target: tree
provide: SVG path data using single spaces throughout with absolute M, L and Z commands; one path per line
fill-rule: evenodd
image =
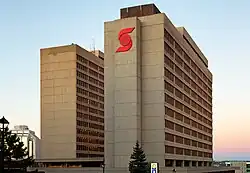
M 29 155 L 28 150 L 27 152 L 27 147 L 24 146 L 24 144 L 16 134 L 12 134 L 10 130 L 7 127 L 4 132 L 4 137 L 5 141 L 4 146 L 4 161 L 6 166 L 7 164 L 9 168 L 13 167 L 18 168 L 27 168 L 27 167 L 32 165 L 33 164 L 33 160 Z M 2 138 L 2 133 L 1 136 Z
M 142 148 L 143 147 L 140 147 L 139 143 L 137 140 L 135 147 L 133 147 L 133 153 L 131 155 L 129 165 L 129 169 L 130 173 L 148 173 L 149 171 L 149 165 L 147 161 L 146 156 Z

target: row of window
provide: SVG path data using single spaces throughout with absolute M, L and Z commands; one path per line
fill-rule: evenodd
M 191 112 L 195 112 L 192 114 L 199 114 L 191 109 L 193 109 L 197 110 L 202 114 L 206 115 L 206 117 L 208 117 L 212 119 L 211 114 L 198 104 L 185 95 L 180 91 L 176 88 L 175 88 L 169 83 L 165 81 L 165 87 L 167 91 L 171 93 L 171 94 L 176 96 L 176 98 L 178 98 L 186 103 L 189 106 L 186 106 L 177 100 L 165 93 L 165 102 L 166 102 L 172 106 L 174 106 L 180 110 L 183 111 L 189 115 L 193 113 Z M 211 126 L 212 126 L 212 122 L 210 121 Z
M 165 159 L 165 167 L 190 167 L 190 166 L 194 167 L 211 166 L 212 164 L 212 162 L 204 161 L 197 161 L 181 160 L 175 160 Z
M 78 79 L 77 80 L 77 85 L 84 87 L 84 88 L 89 89 L 95 92 L 102 94 L 104 94 L 104 90 L 102 89 L 87 83 Z
M 165 55 L 164 60 L 165 64 L 169 66 L 172 70 L 175 70 L 178 75 L 184 79 L 190 84 L 195 84 L 193 85 L 192 85 L 195 89 L 201 92 L 203 91 L 206 94 L 211 97 L 212 95 L 212 89 L 210 89 L 195 73 L 187 66 L 189 65 L 181 65 L 183 61 L 176 53 L 175 56 L 175 64 L 172 59 Z M 180 66 L 181 66 L 181 68 L 177 67 Z M 170 46 L 169 49 L 171 49 Z
M 210 142 L 212 142 L 212 137 L 209 136 L 201 133 L 189 128 L 183 126 L 173 122 L 165 119 L 165 127 L 169 129 L 173 130 L 177 132 L 186 134 L 187 135 L 192 136 L 196 138 Z
M 77 97 L 77 101 L 81 103 L 84 103 L 90 106 L 92 106 L 98 108 L 104 109 L 104 104 L 93 100 L 87 99 L 89 98 L 84 97 L 77 95 L 79 96 L 75 96 Z
M 182 144 L 184 144 L 190 146 L 197 147 L 203 149 L 212 150 L 212 145 L 209 145 L 205 143 L 200 142 L 186 138 L 176 135 L 174 135 L 170 133 L 165 133 L 165 140 L 168 141 L 177 143 Z
M 212 110 L 212 97 L 208 96 L 206 93 L 201 90 L 198 90 L 196 91 L 191 88 L 182 81 L 183 79 L 180 78 L 180 79 L 176 76 L 170 71 L 166 68 L 165 67 L 164 72 L 165 77 L 175 84 L 189 95 L 191 95 L 194 100 L 195 100 L 206 108 L 211 112 Z M 184 81 L 187 81 L 186 77 L 185 79 L 184 77 Z
M 86 90 L 79 87 L 77 87 L 77 94 L 82 94 L 83 95 L 99 101 L 104 102 L 104 96 L 97 95 L 100 93 L 96 94 L 94 93 Z
M 178 79 L 178 77 L 173 78 L 174 76 L 170 74 L 169 75 L 170 80 L 174 82 L 176 85 L 182 89 L 186 90 L 190 93 L 194 96 L 194 98 L 211 111 L 212 111 L 212 97 L 211 97 L 199 87 L 196 83 L 191 80 L 190 80 L 188 76 L 184 75 L 184 77 L 181 76 L 178 71 L 179 71 L 179 68 L 177 67 L 173 68 L 175 69 L 171 69 L 176 72 L 176 74 L 182 79 Z M 183 80 L 189 84 L 187 85 L 181 81 Z M 166 71 L 166 75 L 168 72 Z M 191 87 L 187 86 L 190 85 Z M 168 62 L 167 66 L 169 64 Z M 196 93 L 194 94 L 191 93 Z M 203 99 L 204 98 L 206 99 Z
M 104 145 L 104 140 L 102 139 L 93 138 L 87 137 L 77 137 L 76 140 L 76 142 L 81 142 L 93 144 L 99 144 Z
M 173 38 L 167 31 L 165 28 L 164 33 L 164 35 L 168 42 L 174 47 L 175 47 L 175 48 L 180 55 L 184 57 L 184 59 L 188 65 L 190 65 L 195 72 L 197 73 L 197 77 L 199 77 L 199 78 L 204 80 L 207 85 L 211 88 L 212 88 L 212 82 L 202 71 L 196 64 L 186 53 L 181 47 Z M 171 47 L 170 51 L 170 55 L 173 55 L 174 53 L 174 52 Z M 197 56 L 199 56 L 198 54 Z
M 167 107 L 165 107 L 165 114 L 170 117 L 176 119 L 178 121 L 183 122 L 192 128 L 195 128 L 210 134 L 212 134 L 212 129 L 205 126 L 200 123 L 195 121 L 188 117 L 186 117 L 186 116 L 179 113 Z M 199 119 L 199 121 L 207 124 L 211 127 L 212 126 L 212 122 L 208 120 L 209 121 L 203 121 L 207 119 L 203 118 L 203 119 Z M 199 117 L 201 117 L 200 115 Z
M 80 153 L 76 153 L 76 157 L 79 158 L 103 158 L 104 156 L 104 154 L 90 154 Z
M 81 145 L 77 145 L 76 148 L 79 152 L 79 150 L 82 151 L 91 151 L 100 152 L 104 152 L 104 147 L 99 147 L 91 146 Z
M 88 81 L 98 86 L 103 87 L 104 87 L 104 85 L 103 81 L 101 81 L 89 76 L 88 75 L 81 72 L 77 70 L 77 77 L 78 77 L 85 80 L 86 81 Z
M 90 68 L 89 67 L 91 66 L 84 65 L 78 62 L 77 65 L 77 69 L 80 70 L 84 71 L 85 73 L 95 77 L 98 79 L 102 80 L 103 82 L 104 78 L 103 72 L 102 72 L 95 70 L 97 69 L 93 70 Z
M 77 126 L 78 126 L 90 128 L 101 130 L 104 130 L 104 125 L 100 125 L 98 124 L 92 123 L 85 121 L 81 120 L 77 120 L 77 124 L 76 122 Z
M 104 112 L 105 111 L 96 109 L 83 105 L 77 103 L 76 109 L 77 108 L 79 112 L 82 111 L 84 112 L 82 113 L 90 113 L 102 116 L 104 116 Z
M 86 135 L 100 137 L 104 138 L 102 137 L 104 137 L 104 133 L 102 132 L 95 131 L 86 129 L 84 128 L 85 129 L 79 128 L 77 128 L 77 134 Z
M 205 107 L 205 106 L 201 106 L 199 103 L 199 97 L 197 97 L 197 94 L 193 91 L 189 89 L 191 88 L 185 88 L 186 85 L 184 85 L 184 92 L 179 91 L 181 90 L 176 89 L 176 91 L 178 92 L 174 93 L 174 89 L 172 85 L 166 82 L 165 83 L 165 89 L 170 92 L 176 94 L 176 95 L 179 99 L 183 100 L 189 105 L 190 105 L 197 110 L 202 114 L 203 114 L 211 119 L 212 119 L 212 110 L 210 110 L 208 111 Z M 166 69 L 165 70 L 165 74 L 168 79 L 173 82 L 174 82 L 174 76 L 171 72 Z M 169 77 L 172 75 L 173 75 L 173 80 Z M 168 100 L 173 103 L 173 100 Z M 213 107 L 209 108 L 212 109 L 212 108 Z M 172 98 L 171 96 L 170 99 Z M 184 93 L 185 91 L 185 95 Z M 204 105 L 204 101 L 203 104 Z
M 87 65 L 92 68 L 96 70 L 102 72 L 100 73 L 104 73 L 104 68 L 100 66 L 99 66 L 96 64 L 90 61 L 79 55 L 77 55 L 77 60 L 86 65 Z
M 168 116 L 176 119 L 183 122 L 183 121 L 188 124 L 191 124 L 189 123 L 191 119 L 182 114 L 181 114 L 166 106 L 165 107 L 165 114 L 168 115 Z M 212 128 L 212 121 L 201 115 L 192 110 L 190 110 L 191 114 L 190 115 L 196 120 L 200 121 L 202 126 L 202 123 L 206 124 L 210 127 L 208 128 Z M 208 130 L 204 130 L 208 132 L 210 131 Z M 187 113 L 188 111 L 186 110 L 185 112 Z M 199 126 L 198 123 L 197 126 Z M 195 126 L 196 128 L 196 125 Z
M 212 126 L 212 121 L 211 121 L 208 119 L 212 119 L 212 115 L 207 113 L 204 109 L 198 109 L 200 113 L 200 114 L 186 106 L 177 100 L 176 100 L 172 97 L 168 95 L 165 92 L 165 102 L 173 107 L 175 107 L 179 110 L 184 112 L 189 115 L 192 115 L 192 117 L 199 118 L 200 118 L 201 122 L 202 120 L 203 119 L 199 117 L 205 117 L 203 118 L 206 123 L 207 124 L 211 126 Z M 195 109 L 194 105 L 192 103 L 191 107 Z M 204 115 L 206 116 L 202 116 L 202 114 Z
M 104 118 L 99 117 L 95 116 L 80 112 L 77 112 L 77 118 L 88 120 L 99 122 L 104 123 Z
M 208 158 L 212 158 L 212 153 L 199 151 L 195 150 L 186 149 L 177 147 L 169 146 L 165 146 L 165 153 L 172 154 L 181 155 L 190 156 L 201 157 Z

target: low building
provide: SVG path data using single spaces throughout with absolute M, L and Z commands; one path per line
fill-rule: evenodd
M 12 133 L 17 135 L 24 144 L 25 148 L 26 146 L 29 153 L 29 156 L 36 160 L 37 159 L 39 159 L 40 153 L 40 148 L 39 144 L 40 144 L 39 140 L 41 140 L 36 136 L 35 132 L 29 129 L 28 126 L 24 125 L 18 125 L 13 127 L 15 128 L 11 130 Z
M 238 172 L 243 173 L 250 173 L 250 161 L 244 161 L 230 160 L 232 161 L 228 160 L 226 161 L 214 162 L 213 166 L 220 167 L 237 167 L 241 169 L 239 169 L 240 171 Z

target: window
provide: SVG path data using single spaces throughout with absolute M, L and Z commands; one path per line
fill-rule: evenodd
M 174 93 L 174 87 L 169 83 L 165 81 L 165 89 L 171 93 Z
M 179 110 L 183 110 L 183 106 L 182 103 L 178 102 L 180 101 L 175 100 L 175 107 L 179 109 Z
M 174 81 L 174 76 L 170 71 L 165 68 L 164 70 L 164 74 L 170 81 Z
M 173 64 L 172 60 L 170 60 L 165 54 L 164 60 L 166 65 L 172 69 L 174 69 L 174 62 Z
M 174 52 L 172 48 L 165 42 L 164 45 L 165 43 L 165 49 L 168 54 L 172 57 L 174 57 Z
M 178 132 L 183 133 L 183 127 L 181 125 L 175 124 L 175 130 Z
M 179 155 L 183 155 L 183 148 L 177 148 L 176 146 L 175 150 L 176 148 L 176 153 L 175 154 Z
M 174 135 L 169 133 L 165 133 L 165 140 L 169 141 L 174 142 Z
M 183 121 L 183 115 L 179 114 L 181 113 L 175 112 L 175 119 L 180 120 L 178 121 Z
M 175 47 L 178 53 L 179 52 L 182 56 L 183 51 L 179 44 L 176 42 L 175 43 Z
M 165 146 L 165 153 L 174 154 L 174 147 L 170 146 Z
M 183 82 L 176 77 L 175 78 L 175 84 L 181 88 L 183 88 Z
M 175 71 L 181 78 L 183 76 L 183 72 L 182 71 L 179 67 L 175 66 Z
M 171 97 L 166 95 L 168 94 L 165 94 L 165 95 L 165 101 L 169 104 L 173 106 L 174 106 L 174 99 Z
M 175 96 L 176 96 L 180 99 L 182 100 L 183 99 L 183 95 L 182 92 L 181 92 L 177 89 L 175 87 Z
M 171 117 L 174 118 L 174 111 L 172 109 L 165 107 L 165 113 L 166 115 Z
M 175 55 L 175 60 L 177 63 L 178 64 L 181 66 L 183 66 L 183 62 L 184 63 L 182 59 L 176 54 Z
M 170 121 L 166 120 L 165 121 L 165 127 L 169 129 L 174 130 L 174 123 Z
M 175 142 L 178 143 L 183 144 L 183 137 L 177 136 L 175 136 Z
M 166 29 L 164 29 L 164 36 L 168 41 L 170 43 L 173 45 L 174 45 L 174 40 L 172 36 L 168 33 Z

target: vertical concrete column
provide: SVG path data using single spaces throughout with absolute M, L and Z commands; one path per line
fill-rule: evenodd
M 105 144 L 105 163 L 108 168 L 127 168 L 130 157 L 137 140 L 141 143 L 141 66 L 140 43 L 140 21 L 136 18 L 128 18 L 124 19 L 105 23 L 105 55 L 104 59 L 105 73 Z M 132 44 L 132 48 L 121 51 L 116 51 L 120 47 L 127 47 L 121 44 L 128 45 Z
M 185 167 L 184 162 L 183 160 L 181 166 L 181 167 Z
M 175 167 L 176 167 L 176 160 L 173 160 L 173 162 L 172 166 Z
M 192 167 L 192 161 L 189 161 L 189 167 Z

